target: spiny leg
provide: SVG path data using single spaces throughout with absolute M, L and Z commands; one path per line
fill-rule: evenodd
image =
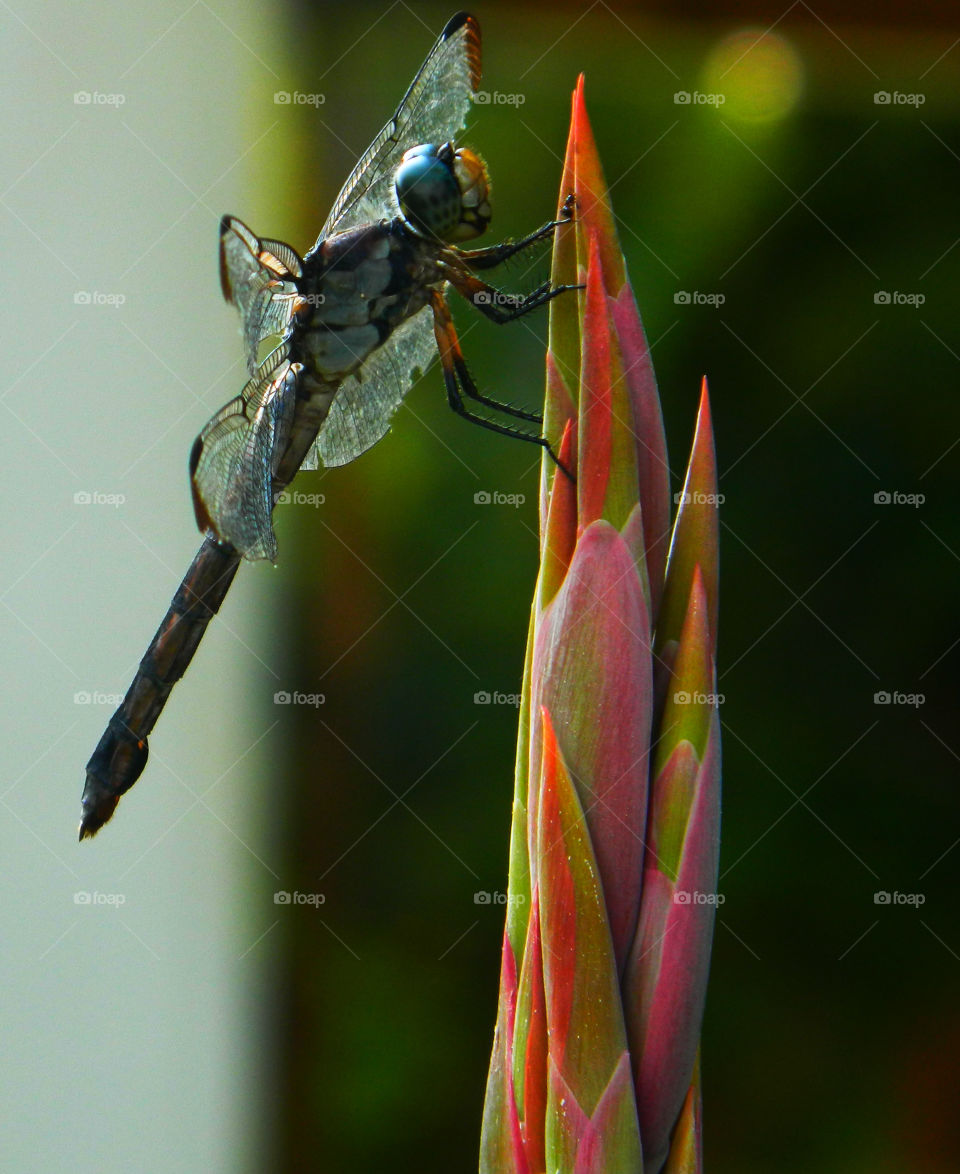
M 561 285 L 552 288 L 548 280 L 526 295 L 506 293 L 489 284 L 470 272 L 443 265 L 444 275 L 463 298 L 490 320 L 499 325 L 508 323 L 544 306 L 555 297 L 563 293 L 583 287 L 576 285 Z
M 515 418 L 542 425 L 542 414 L 528 411 L 483 395 L 477 388 L 468 372 L 465 379 L 461 381 L 462 391 L 472 399 L 494 410 Z M 441 293 L 440 297 L 441 307 L 434 301 L 434 320 L 436 329 L 438 321 L 442 321 L 444 328 L 453 341 L 453 362 L 455 366 L 459 362 L 466 369 L 459 343 L 445 297 Z
M 493 268 L 541 240 L 551 236 L 557 227 L 569 221 L 572 217 L 576 200 L 571 192 L 566 198 L 561 210 L 559 218 L 548 222 L 529 235 L 516 241 L 508 241 L 474 250 L 456 250 L 457 256 L 471 269 L 482 269 Z
M 479 392 L 465 363 L 449 310 L 442 293 L 434 292 L 432 299 L 435 333 L 449 405 L 454 412 L 467 421 L 504 436 L 536 444 L 544 449 L 550 458 L 569 479 L 575 482 L 575 477 L 559 460 L 547 438 L 490 419 L 470 411 L 464 402 L 461 393 L 478 402 L 511 415 L 537 422 L 542 422 L 540 417 L 501 404 L 484 396 Z
M 545 282 L 531 293 L 525 296 L 505 294 L 469 272 L 452 270 L 446 272 L 451 283 L 460 294 L 487 317 L 498 325 L 514 321 L 529 312 L 539 308 L 560 294 L 581 287 L 564 285 L 551 288 L 549 282 Z M 479 403 L 516 418 L 542 424 L 542 416 L 538 413 L 531 413 L 485 396 L 479 392 L 468 375 L 460 381 L 464 393 Z M 507 303 L 513 308 L 504 310 L 501 302 Z M 444 312 L 449 319 L 449 311 L 444 301 Z

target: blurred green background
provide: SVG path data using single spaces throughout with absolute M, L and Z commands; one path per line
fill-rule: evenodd
M 720 911 L 704 1040 L 706 1163 L 710 1171 L 936 1171 L 956 1168 L 957 1135 L 951 1108 L 958 1034 L 957 812 L 956 624 L 957 324 L 960 51 L 949 28 L 880 26 L 807 6 L 674 19 L 632 6 L 477 6 L 485 37 L 485 88 L 524 96 L 524 103 L 478 106 L 465 138 L 486 157 L 494 179 L 496 235 L 516 235 L 541 222 L 555 205 L 571 88 L 580 69 L 638 303 L 654 350 L 677 489 L 684 466 L 701 373 L 711 378 L 723 504 L 720 688 L 724 695 L 725 802 Z M 475 691 L 518 692 L 535 559 L 536 467 L 529 451 L 468 428 L 448 413 L 437 371 L 413 392 L 389 439 L 352 468 L 323 475 L 324 520 L 300 514 L 283 535 L 291 671 L 300 687 L 324 689 L 323 728 L 307 713 L 287 754 L 282 791 L 300 887 L 324 889 L 332 934 L 317 931 L 308 913 L 292 937 L 277 1016 L 286 1083 L 276 1120 L 291 1170 L 298 1152 L 324 1152 L 328 1169 L 469 1169 L 473 1160 L 495 1002 L 502 909 L 473 905 L 474 890 L 504 890 L 516 715 L 508 706 L 475 706 Z M 400 91 L 429 39 L 418 18 L 440 27 L 445 8 L 392 9 L 368 32 L 372 7 L 338 11 L 296 5 L 290 15 L 297 43 L 315 46 L 298 77 L 329 94 L 318 121 L 304 114 L 296 148 L 302 198 L 285 210 L 294 240 L 308 239 L 350 159 Z M 465 351 L 483 388 L 534 404 L 542 379 L 543 323 L 498 330 L 458 307 Z M 473 505 L 479 489 L 526 494 L 522 509 Z M 874 905 L 878 890 L 924 893 L 923 908 Z M 925 693 L 923 707 L 875 705 L 875 692 Z M 874 503 L 880 491 L 925 495 L 922 507 Z M 723 295 L 723 304 L 676 304 L 678 291 Z M 923 305 L 876 303 L 878 292 L 923 294 Z M 674 102 L 677 91 L 725 95 L 724 104 Z M 874 102 L 875 93 L 923 94 L 924 104 Z
M 401 95 L 453 5 L 305 4 L 59 7 L 4 16 L 8 187 L 0 222 L 15 289 L 4 311 L 9 377 L 0 464 L 8 501 L 2 668 L 8 773 L 0 829 L 7 867 L 0 904 L 10 1158 L 17 1170 L 473 1170 L 497 995 L 503 908 L 473 895 L 505 891 L 516 709 L 474 697 L 518 692 L 536 564 L 537 452 L 472 428 L 450 414 L 436 369 L 411 392 L 387 439 L 350 468 L 305 476 L 295 487 L 325 499 L 279 515 L 280 567 L 246 568 L 153 737 L 149 771 L 93 845 L 72 845 L 82 769 L 111 707 L 74 709 L 75 689 L 123 689 L 196 544 L 184 470 L 192 436 L 243 381 L 235 323 L 216 290 L 216 217 L 225 210 L 305 251 L 345 175 Z M 703 1042 L 706 1168 L 714 1174 L 955 1171 L 960 1144 L 954 1111 L 960 966 L 957 689 L 957 518 L 960 229 L 960 20 L 955 6 L 807 5 L 479 5 L 488 93 L 523 97 L 476 106 L 463 138 L 490 166 L 496 238 L 526 233 L 555 209 L 572 88 L 580 71 L 633 285 L 658 370 L 675 489 L 680 487 L 702 373 L 710 377 L 722 493 L 720 648 L 725 790 L 720 909 Z M 542 396 L 546 317 L 499 329 L 455 305 L 463 349 L 482 390 L 534 407 Z M 125 893 L 122 920 L 95 912 L 75 929 L 74 889 Z M 74 309 L 75 289 L 124 290 L 128 303 L 114 317 Z M 507 289 L 531 289 L 547 274 L 547 255 L 514 263 L 496 278 Z M 122 511 L 72 511 L 70 493 L 91 487 L 127 493 Z M 75 90 L 127 93 L 114 121 L 70 101 Z M 323 905 L 274 906 L 276 890 L 323 895 Z M 322 706 L 274 705 L 279 690 L 324 695 Z M 477 504 L 480 491 L 525 495 L 520 507 Z M 921 894 L 924 904 L 876 905 L 875 892 Z M 320 104 L 275 104 L 277 90 L 324 95 Z M 922 705 L 877 703 L 875 694 L 923 694 Z

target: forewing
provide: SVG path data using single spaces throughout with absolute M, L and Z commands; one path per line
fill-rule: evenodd
M 329 413 L 301 468 L 306 470 L 345 465 L 373 446 L 389 430 L 390 420 L 410 387 L 426 369 L 436 352 L 431 307 L 426 306 L 400 326 L 386 343 L 367 359 L 358 373 L 345 380 L 333 399 Z
M 194 507 L 201 532 L 211 528 L 219 540 L 229 542 L 249 560 L 276 559 L 277 547 L 271 520 L 273 506 L 272 479 L 287 444 L 294 411 L 299 364 L 291 364 L 283 348 L 278 348 L 241 392 L 210 419 L 195 442 L 190 463 Z
M 481 77 L 481 47 L 479 26 L 474 16 L 461 12 L 449 21 L 410 86 L 394 115 L 375 138 L 357 164 L 338 196 L 323 228 L 314 249 L 331 233 L 392 216 L 398 211 L 393 191 L 394 173 L 404 152 L 413 146 L 425 143 L 442 143 L 452 139 L 463 125 Z
M 257 376 L 259 347 L 266 338 L 284 335 L 292 317 L 297 291 L 296 279 L 302 276 L 302 261 L 294 249 L 282 242 L 258 238 L 242 221 L 225 215 L 221 222 L 220 266 L 222 287 L 225 298 L 238 307 L 241 317 L 249 374 Z

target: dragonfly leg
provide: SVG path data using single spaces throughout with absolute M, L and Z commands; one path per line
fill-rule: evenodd
M 556 465 L 572 482 L 576 479 L 558 458 L 549 440 L 542 435 L 526 432 L 512 425 L 493 420 L 472 411 L 464 402 L 463 396 L 514 417 L 542 424 L 542 418 L 532 413 L 527 413 L 482 395 L 477 388 L 465 362 L 448 307 L 441 292 L 433 294 L 435 332 L 449 407 L 463 419 L 501 435 L 539 445 Z
M 483 395 L 478 389 L 467 371 L 466 379 L 461 385 L 464 392 L 468 397 L 494 410 L 515 418 L 542 425 L 543 419 L 541 414 L 528 411 Z M 461 362 L 466 373 L 466 367 L 445 299 L 441 310 L 434 306 L 435 324 L 439 313 L 448 337 L 452 339 L 451 353 L 455 356 L 453 360 L 455 367 L 457 362 Z
M 568 222 L 572 218 L 575 205 L 575 199 L 572 193 L 567 196 L 561 209 L 559 218 L 548 222 L 529 235 L 516 241 L 508 241 L 474 250 L 457 250 L 457 255 L 469 268 L 478 270 L 492 268 L 500 264 L 541 240 L 552 236 L 557 227 Z
M 530 312 L 540 308 L 557 296 L 568 291 L 583 288 L 578 285 L 567 285 L 551 286 L 549 281 L 543 283 L 527 295 L 522 295 L 503 292 L 466 270 L 456 270 L 451 266 L 444 269 L 445 275 L 460 295 L 476 309 L 493 322 L 500 324 L 512 322 Z

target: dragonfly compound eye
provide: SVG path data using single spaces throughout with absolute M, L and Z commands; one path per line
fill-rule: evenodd
M 441 240 L 452 242 L 469 239 L 482 233 L 489 222 L 488 184 L 485 166 L 478 156 L 466 149 L 454 151 L 449 143 L 440 147 L 430 144 L 413 147 L 405 153 L 395 176 L 396 195 L 404 218 L 418 231 Z

